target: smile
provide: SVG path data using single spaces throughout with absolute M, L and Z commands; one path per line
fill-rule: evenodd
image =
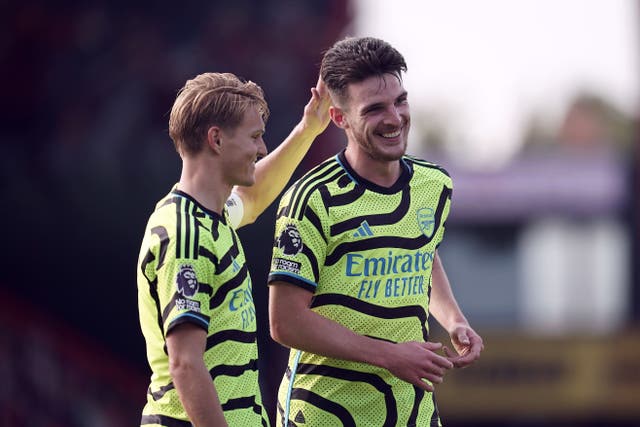
M 382 133 L 381 136 L 383 136 L 385 138 L 393 138 L 398 137 L 401 133 L 401 129 L 397 129 L 396 131 L 387 133 Z

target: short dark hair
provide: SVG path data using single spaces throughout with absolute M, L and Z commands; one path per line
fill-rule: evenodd
M 329 49 L 325 53 L 323 57 L 320 70 L 321 76 L 330 92 L 341 100 L 345 100 L 347 93 L 347 86 L 352 83 L 356 83 L 373 76 L 379 76 L 389 73 L 401 78 L 401 72 L 407 72 L 407 65 L 402 54 L 385 41 L 380 39 L 369 37 L 348 37 L 337 42 Z

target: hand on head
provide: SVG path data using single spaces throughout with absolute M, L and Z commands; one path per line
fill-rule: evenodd
M 311 98 L 304 109 L 304 119 L 306 126 L 316 134 L 322 133 L 326 128 L 330 120 L 329 107 L 331 104 L 331 99 L 329 95 L 329 91 L 319 75 L 319 77 L 315 87 L 311 88 Z

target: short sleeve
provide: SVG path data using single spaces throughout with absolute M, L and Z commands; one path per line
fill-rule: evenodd
M 285 194 L 281 200 L 278 210 L 279 214 L 276 223 L 271 266 L 268 282 L 284 281 L 301 287 L 315 293 L 320 273 L 320 268 L 324 263 L 327 248 L 324 236 L 323 224 L 326 223 L 326 213 L 319 192 L 315 191 L 309 199 L 306 205 L 301 208 L 295 209 L 290 204 L 289 194 Z
M 437 231 L 435 238 L 436 244 L 436 248 L 438 248 L 442 242 L 444 238 L 444 234 L 446 226 L 446 222 L 449 215 L 452 201 L 453 184 L 451 178 L 447 175 L 443 186 L 443 192 L 446 196 L 442 212 L 440 219 L 440 225 Z
M 165 334 L 179 324 L 188 322 L 207 330 L 209 326 L 210 318 L 209 300 L 212 292 L 210 284 L 209 269 L 204 258 L 197 259 L 187 258 L 178 258 L 170 255 L 176 252 L 174 238 L 167 247 L 167 255 L 164 262 L 158 269 L 157 282 L 157 292 L 163 327 Z

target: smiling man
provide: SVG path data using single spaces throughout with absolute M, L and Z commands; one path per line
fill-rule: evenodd
M 372 38 L 348 38 L 337 43 L 324 54 L 320 73 L 331 95 L 333 105 L 329 109 L 332 121 L 348 136 L 346 149 L 309 172 L 290 188 L 281 199 L 270 276 L 270 321 L 272 338 L 291 348 L 289 363 L 279 389 L 279 425 L 412 426 L 441 426 L 433 391 L 448 369 L 467 366 L 478 358 L 483 348 L 482 339 L 471 327 L 458 306 L 437 253 L 444 234 L 452 190 L 452 180 L 441 167 L 405 154 L 411 119 L 407 91 L 403 88 L 402 73 L 407 70 L 403 56 L 385 41 Z M 449 333 L 457 355 L 445 347 L 444 356 L 436 353 L 443 345 L 429 341 L 428 318 L 430 312 Z
M 246 266 L 244 253 L 235 229 L 255 220 L 279 194 L 317 135 L 325 129 L 329 121 L 329 97 L 321 82 L 311 90 L 313 96 L 305 108 L 302 120 L 280 146 L 268 156 L 263 136 L 269 111 L 260 87 L 228 73 L 206 73 L 187 81 L 174 102 L 169 121 L 169 133 L 182 160 L 182 172 L 179 182 L 157 205 L 148 222 L 138 260 L 138 299 L 140 322 L 146 343 L 148 362 L 153 372 L 140 425 L 173 427 L 210 426 L 264 426 L 269 424 L 261 399 L 258 382 L 255 308 L 252 297 L 252 282 Z

